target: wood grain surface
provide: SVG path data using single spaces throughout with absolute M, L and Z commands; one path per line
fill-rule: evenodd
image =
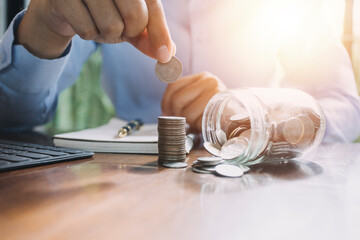
M 0 227 L 1 239 L 276 239 L 353 239 L 359 239 L 360 233 L 357 226 L 360 221 L 360 161 L 359 157 L 360 145 L 354 144 L 323 145 L 311 155 L 301 160 L 293 160 L 286 164 L 254 166 L 251 172 L 240 178 L 225 178 L 207 174 L 197 174 L 192 172 L 190 166 L 185 169 L 169 169 L 157 166 L 157 156 L 117 154 L 95 154 L 93 158 L 26 169 L 0 173 Z M 199 156 L 209 155 L 203 150 L 194 150 L 187 160 L 189 164 Z

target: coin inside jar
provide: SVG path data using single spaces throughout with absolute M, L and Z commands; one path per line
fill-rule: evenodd
M 183 69 L 182 64 L 179 59 L 173 56 L 169 62 L 165 63 L 157 62 L 155 67 L 155 71 L 156 75 L 160 81 L 167 83 L 172 83 L 174 82 L 181 77 Z
M 248 112 L 244 112 L 237 114 L 230 117 L 230 121 L 245 121 L 250 119 L 249 114 Z
M 222 147 L 220 152 L 220 156 L 224 159 L 226 160 L 230 160 L 238 157 L 244 154 L 245 151 L 248 144 L 248 140 L 242 137 L 235 137 L 226 142 Z
M 221 147 L 217 145 L 210 142 L 204 142 L 204 148 L 211 154 L 215 156 L 220 156 L 220 151 Z
M 285 122 L 283 133 L 285 140 L 291 144 L 295 144 L 299 143 L 302 139 L 304 135 L 304 127 L 302 121 L 297 118 L 293 117 L 295 118 L 291 118 Z
M 304 135 L 302 139 L 299 143 L 300 145 L 304 145 L 309 143 L 314 139 L 315 135 L 315 127 L 312 120 L 309 117 L 305 116 L 299 116 L 298 119 L 302 122 L 304 129 Z

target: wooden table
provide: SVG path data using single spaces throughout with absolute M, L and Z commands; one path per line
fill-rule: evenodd
M 323 146 L 303 160 L 291 161 L 287 164 L 257 166 L 241 178 L 224 178 L 206 174 L 195 174 L 189 169 L 169 169 L 158 167 L 155 156 L 116 154 L 95 154 L 94 158 L 15 171 L 0 173 L 0 239 L 360 239 L 360 144 L 333 144 Z M 194 150 L 189 157 L 189 163 L 199 156 L 207 155 L 204 150 Z

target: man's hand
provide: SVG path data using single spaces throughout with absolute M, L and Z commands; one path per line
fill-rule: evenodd
M 169 84 L 164 94 L 162 102 L 162 110 L 164 115 L 170 115 L 186 117 L 187 121 L 190 125 L 192 131 L 197 132 L 201 132 L 202 122 L 202 116 L 205 108 L 209 100 L 217 93 L 226 89 L 225 85 L 215 76 L 207 72 L 197 74 L 184 77 L 171 84 Z
M 60 56 L 64 51 L 75 34 L 86 40 L 93 40 L 104 43 L 117 43 L 125 41 L 129 42 L 142 52 L 164 63 L 170 60 L 175 51 L 175 46 L 171 39 L 167 25 L 161 1 L 159 0 L 32 0 L 26 13 L 17 30 L 17 42 L 23 45 L 34 54 L 43 58 L 55 58 Z

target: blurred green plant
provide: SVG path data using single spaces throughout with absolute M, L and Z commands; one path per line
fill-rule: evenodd
M 85 64 L 77 81 L 74 85 L 62 92 L 59 97 L 58 106 L 54 119 L 46 125 L 46 131 L 49 135 L 80 130 L 99 126 L 107 123 L 115 114 L 114 108 L 110 100 L 103 90 L 100 83 L 100 73 L 102 62 L 100 51 L 98 49 L 89 59 Z

